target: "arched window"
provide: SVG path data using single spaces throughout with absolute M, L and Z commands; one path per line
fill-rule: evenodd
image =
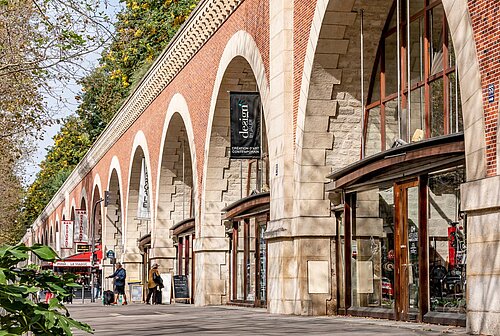
M 419 141 L 428 138 L 460 132 L 463 128 L 454 50 L 449 29 L 441 0 L 395 0 L 383 30 L 370 82 L 364 117 L 364 157 L 390 148 L 398 144 Z

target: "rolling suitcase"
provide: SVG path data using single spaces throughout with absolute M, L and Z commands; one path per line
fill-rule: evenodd
M 113 291 L 109 290 L 107 290 L 103 292 L 103 304 L 106 305 L 111 305 L 114 301 L 114 295 Z

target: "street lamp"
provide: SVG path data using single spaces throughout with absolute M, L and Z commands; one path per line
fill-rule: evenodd
M 91 302 L 95 302 L 94 293 L 94 284 L 95 276 L 94 267 L 95 245 L 95 216 L 97 205 L 98 205 L 104 201 L 105 202 L 105 206 L 106 208 L 109 204 L 110 193 L 109 191 L 105 191 L 105 195 L 104 199 L 102 198 L 101 198 L 94 203 L 92 218 L 92 230 L 91 253 L 91 262 L 90 260 L 91 266 Z

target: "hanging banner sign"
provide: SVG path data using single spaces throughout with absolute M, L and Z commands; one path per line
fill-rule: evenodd
M 74 241 L 75 242 L 88 242 L 88 219 L 87 215 L 86 210 L 82 209 L 76 209 L 75 212 L 75 216 L 76 216 L 75 220 Z
M 231 150 L 230 157 L 236 159 L 261 158 L 261 140 L 260 127 L 261 105 L 260 94 L 257 92 L 230 92 L 230 116 L 231 138 Z
M 138 205 L 137 218 L 145 220 L 150 220 L 150 218 L 149 191 L 148 174 L 145 159 L 144 157 L 142 160 L 140 180 Z
M 71 220 L 63 220 L 61 223 L 61 249 L 72 249 L 73 247 L 73 226 L 74 222 Z

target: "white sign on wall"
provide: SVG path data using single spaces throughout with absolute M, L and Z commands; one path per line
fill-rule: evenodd
M 75 213 L 76 218 L 75 221 L 74 242 L 88 242 L 88 219 L 87 215 L 86 210 L 82 209 L 77 209 L 76 208 Z
M 61 223 L 61 249 L 72 249 L 73 247 L 73 224 L 74 224 L 72 220 L 63 220 Z
M 149 191 L 148 174 L 146 165 L 145 158 L 142 158 L 141 173 L 140 177 L 139 194 L 138 202 L 137 219 L 150 220 L 150 212 Z

